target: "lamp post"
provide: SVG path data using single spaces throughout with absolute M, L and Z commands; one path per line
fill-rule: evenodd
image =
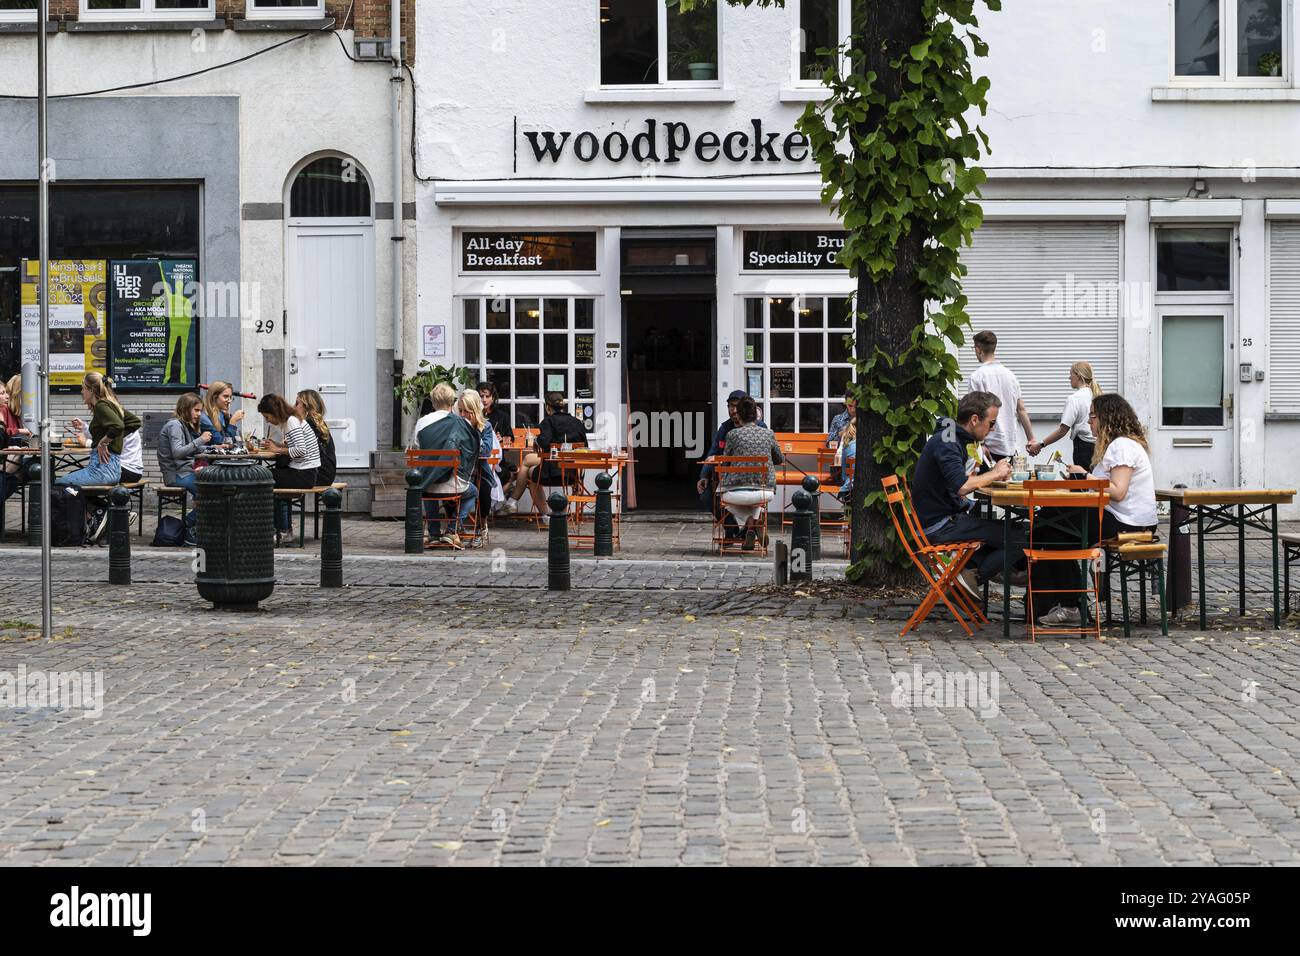
M 48 0 L 38 0 L 37 17 L 37 56 L 38 78 L 37 113 L 38 147 L 38 250 L 39 259 L 38 296 L 40 322 L 39 413 L 40 471 L 40 493 L 43 511 L 47 511 L 51 481 L 50 457 L 49 378 L 49 299 L 48 290 L 49 254 L 49 180 L 50 166 L 48 146 L 47 85 L 47 42 Z M 42 638 L 48 641 L 52 638 L 51 528 L 47 513 L 41 532 Z

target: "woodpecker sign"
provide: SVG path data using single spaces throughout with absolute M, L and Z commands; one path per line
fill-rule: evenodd
M 616 164 L 677 164 L 688 157 L 705 164 L 721 162 L 729 164 L 802 164 L 809 160 L 810 150 L 808 138 L 802 132 L 766 129 L 762 119 L 754 118 L 743 128 L 724 131 L 692 129 L 687 122 L 660 121 L 649 117 L 635 130 L 525 130 L 520 134 L 524 143 L 517 145 L 519 155 L 541 164 L 558 164 L 571 157 L 583 163 L 592 163 L 599 159 Z

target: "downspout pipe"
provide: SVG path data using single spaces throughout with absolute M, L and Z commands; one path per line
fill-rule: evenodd
M 393 220 L 391 244 L 392 258 L 391 304 L 393 339 L 393 403 L 392 446 L 396 449 L 403 448 L 402 404 L 396 390 L 402 382 L 404 369 L 403 355 L 404 305 L 404 232 L 403 200 L 404 184 L 402 99 L 403 80 L 401 0 L 390 0 L 391 29 L 390 38 L 392 71 L 390 79 L 392 136 L 391 172 L 393 185 Z

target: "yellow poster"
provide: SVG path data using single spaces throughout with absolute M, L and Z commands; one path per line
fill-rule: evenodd
M 86 371 L 106 372 L 107 341 L 106 336 L 106 260 L 52 260 L 49 264 L 49 283 L 50 295 L 49 320 L 50 386 L 79 386 Z M 23 361 L 40 362 L 40 315 L 38 298 L 39 262 L 24 259 L 21 292 Z

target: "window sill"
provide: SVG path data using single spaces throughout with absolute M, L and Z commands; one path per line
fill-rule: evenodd
M 82 21 L 65 21 L 65 31 L 72 33 L 156 32 L 190 32 L 196 29 L 211 31 L 225 30 L 226 24 L 223 19 L 195 19 L 193 20 L 162 20 Z
M 1300 102 L 1300 89 L 1276 86 L 1234 86 L 1218 84 L 1203 86 L 1189 86 L 1173 85 L 1152 87 L 1151 98 L 1153 102 Z
M 594 104 L 613 103 L 733 103 L 737 100 L 735 90 L 718 87 L 709 87 L 698 89 L 682 87 L 632 88 L 601 87 L 587 90 L 584 95 L 585 102 Z
M 788 103 L 805 102 L 818 102 L 826 100 L 829 96 L 829 90 L 823 87 L 809 87 L 781 88 L 779 96 L 780 101 Z
M 0 34 L 34 34 L 36 30 L 36 21 L 34 19 L 25 21 L 0 21 Z M 47 21 L 46 28 L 46 33 L 56 33 L 58 29 L 58 21 Z
M 335 23 L 334 18 L 313 16 L 308 18 L 237 19 L 232 21 L 232 28 L 236 31 L 299 31 L 324 30 Z

